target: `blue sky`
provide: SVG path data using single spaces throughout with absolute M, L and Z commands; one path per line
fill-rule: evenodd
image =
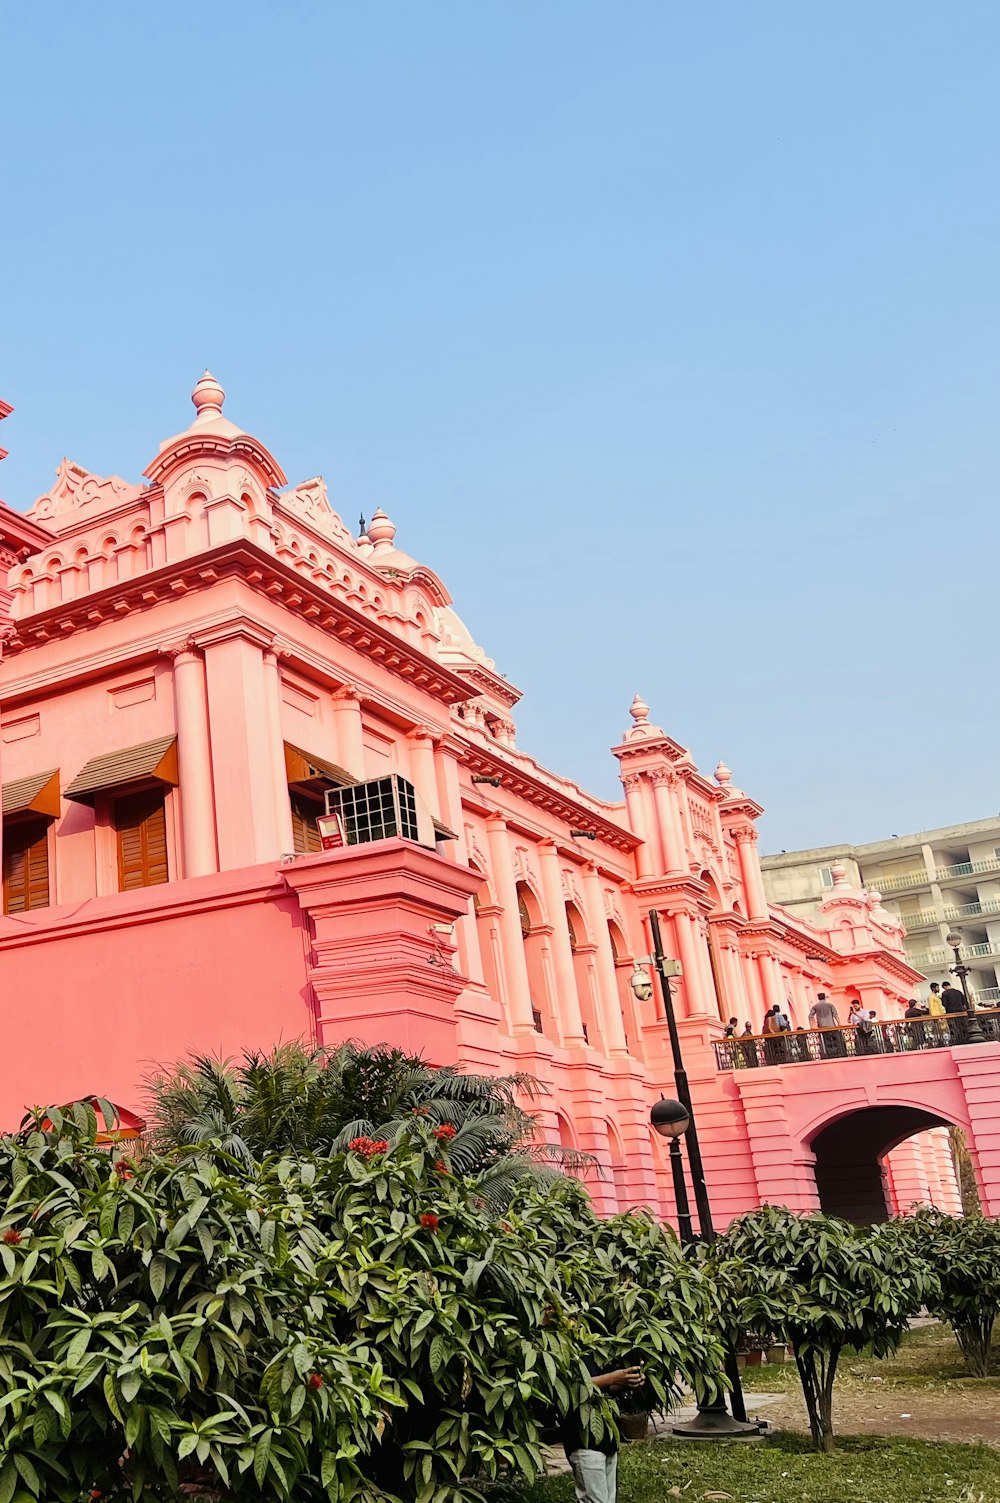
M 766 807 L 765 848 L 872 839 L 998 812 L 996 631 L 1000 381 L 999 6 L 990 3 L 830 3 L 520 0 L 118 5 L 7 8 L 0 40 L 0 392 L 17 410 L 4 425 L 0 494 L 20 508 L 44 490 L 63 453 L 98 472 L 138 477 L 162 438 L 188 421 L 190 387 L 207 364 L 228 389 L 227 412 L 271 446 L 293 481 L 322 472 L 345 519 L 383 504 L 398 525 L 398 543 L 439 571 L 472 629 L 526 696 L 518 714 L 521 746 L 608 797 L 620 793 L 609 754 L 635 690 L 709 771 L 720 755 Z

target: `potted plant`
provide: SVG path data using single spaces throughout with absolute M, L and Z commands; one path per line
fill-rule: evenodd
M 617 1397 L 619 1430 L 623 1439 L 631 1441 L 641 1440 L 646 1436 L 651 1411 L 656 1398 L 647 1382 L 639 1387 L 625 1390 Z

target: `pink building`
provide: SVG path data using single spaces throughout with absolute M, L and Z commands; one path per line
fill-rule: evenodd
M 193 424 L 161 445 L 140 483 L 96 476 L 63 460 L 54 485 L 23 514 L 0 506 L 0 609 L 4 634 L 0 694 L 4 918 L 0 919 L 0 974 L 7 1006 L 0 1069 L 0 1124 L 16 1124 L 24 1105 L 101 1093 L 141 1116 L 143 1076 L 193 1049 L 229 1054 L 286 1039 L 386 1041 L 476 1070 L 526 1069 L 548 1085 L 538 1124 L 546 1139 L 592 1151 L 606 1170 L 591 1186 L 604 1210 L 644 1201 L 673 1213 L 667 1159 L 647 1123 L 651 1101 L 674 1091 L 666 1019 L 640 959 L 651 952 L 646 914 L 659 912 L 666 944 L 684 970 L 674 996 L 718 1220 L 766 1200 L 873 1215 L 918 1201 L 958 1206 L 945 1126 L 966 1129 L 986 1208 L 1000 1210 L 1000 1041 L 960 1046 L 899 1021 L 921 978 L 905 961 L 901 931 L 872 894 L 848 888 L 841 872 L 816 926 L 767 906 L 756 849 L 759 808 L 721 764 L 709 780 L 636 698 L 618 746 L 624 801 L 606 804 L 518 749 L 513 716 L 520 695 L 468 633 L 442 580 L 395 545 L 395 525 L 379 510 L 359 540 L 332 510 L 320 477 L 289 487 L 277 459 L 222 412 L 224 392 L 207 373 L 195 386 Z M 395 773 L 410 781 L 433 824 L 422 839 L 384 838 L 322 852 L 316 824 L 326 793 Z M 759 1028 L 776 1005 L 803 1031 L 819 991 L 846 1017 L 852 997 L 881 1019 L 870 1050 L 853 1031 L 731 1042 L 722 1036 L 730 1016 Z

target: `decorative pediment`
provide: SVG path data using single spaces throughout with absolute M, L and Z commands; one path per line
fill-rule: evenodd
M 347 527 L 331 506 L 323 477 L 317 476 L 281 493 L 279 502 L 292 513 L 300 517 L 325 536 L 343 546 L 355 548 L 356 544 Z
M 31 519 L 58 524 L 63 518 L 69 523 L 84 520 L 89 516 L 113 510 L 138 499 L 143 495 L 145 487 L 132 484 L 116 476 L 100 478 L 64 457 L 56 472 L 56 481 L 50 491 L 37 499 L 27 514 Z

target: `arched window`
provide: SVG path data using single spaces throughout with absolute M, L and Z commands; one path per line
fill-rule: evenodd
M 598 1020 L 596 997 L 596 979 L 594 973 L 594 956 L 595 946 L 589 942 L 585 922 L 578 908 L 571 902 L 565 905 L 565 918 L 568 929 L 578 1001 L 585 1039 L 593 1048 L 602 1048 L 603 1040 Z
M 528 978 L 534 1024 L 536 1031 L 558 1039 L 558 1035 L 554 1022 L 545 964 L 545 937 L 540 933 L 541 915 L 537 900 L 529 887 L 519 882 L 517 889 L 518 910 Z

